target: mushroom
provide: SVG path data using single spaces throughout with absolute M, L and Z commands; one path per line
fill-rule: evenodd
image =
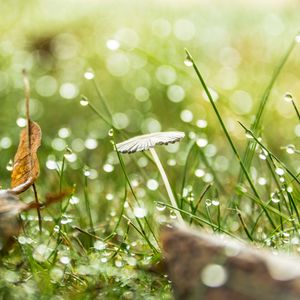
M 152 155 L 154 161 L 160 173 L 167 191 L 169 197 L 172 205 L 175 209 L 176 216 L 178 221 L 183 225 L 185 224 L 181 215 L 174 196 L 169 182 L 166 174 L 157 153 L 154 148 L 157 145 L 166 145 L 170 143 L 180 142 L 179 141 L 184 138 L 185 134 L 182 132 L 173 131 L 171 132 L 160 132 L 142 135 L 132 138 L 120 143 L 116 144 L 116 148 L 118 152 L 123 153 L 132 153 L 149 150 Z

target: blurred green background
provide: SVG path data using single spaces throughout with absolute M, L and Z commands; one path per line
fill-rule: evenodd
M 1 102 L 0 125 L 0 173 L 2 187 L 8 187 L 10 167 L 6 168 L 17 147 L 20 127 L 24 126 L 24 96 L 21 70 L 26 67 L 30 77 L 32 93 L 31 106 L 31 118 L 39 123 L 43 131 L 43 145 L 40 152 L 42 175 L 37 184 L 48 190 L 56 190 L 58 181 L 55 169 L 60 166 L 67 144 L 73 153 L 67 157 L 67 184 L 77 183 L 81 192 L 82 169 L 87 166 L 91 172 L 92 191 L 96 201 L 118 189 L 122 192 L 123 186 L 116 178 L 121 174 L 108 134 L 110 126 L 106 124 L 87 106 L 80 105 L 81 96 L 85 95 L 94 106 L 105 115 L 105 111 L 97 93 L 96 86 L 105 94 L 116 127 L 127 132 L 128 137 L 143 133 L 176 129 L 186 132 L 187 138 L 179 145 L 165 147 L 167 151 L 159 150 L 174 186 L 179 190 L 188 146 L 191 140 L 196 139 L 224 185 L 228 184 L 226 192 L 231 193 L 236 181 L 238 166 L 229 148 L 209 103 L 205 98 L 193 70 L 186 65 L 184 48 L 189 49 L 217 100 L 217 105 L 231 134 L 242 154 L 247 140 L 237 120 L 249 126 L 253 120 L 260 99 L 277 65 L 299 30 L 299 4 L 295 1 L 268 1 L 263 3 L 235 1 L 225 3 L 219 1 L 25 1 L 6 0 L 0 3 L 0 96 Z M 273 151 L 285 158 L 296 171 L 299 166 L 298 155 L 290 156 L 281 148 L 289 143 L 299 147 L 300 126 L 291 104 L 283 100 L 286 92 L 292 93 L 297 101 L 300 91 L 298 74 L 300 69 L 299 46 L 296 46 L 275 85 L 264 115 L 262 136 Z M 199 158 L 188 172 L 192 183 L 199 189 L 214 179 Z M 146 172 L 146 179 L 129 156 L 124 156 L 128 168 L 144 187 L 151 176 L 157 179 L 158 175 Z M 136 159 L 140 169 L 148 164 L 142 154 L 137 154 Z M 260 171 L 259 166 L 252 172 L 257 181 Z M 96 77 L 92 80 L 88 80 L 92 73 Z M 117 134 L 116 139 L 121 142 L 122 137 Z M 141 187 L 140 194 L 142 198 L 145 193 Z

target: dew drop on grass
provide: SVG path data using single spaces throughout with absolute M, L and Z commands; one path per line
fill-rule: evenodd
M 184 61 L 184 65 L 188 67 L 192 67 L 193 66 L 193 62 L 188 58 L 187 57 Z
M 119 268 L 123 267 L 124 266 L 124 262 L 121 260 L 116 260 L 115 262 L 115 266 Z
M 86 98 L 88 97 L 83 96 L 80 101 L 80 105 L 83 106 L 87 106 L 89 103 L 88 99 Z
M 212 200 L 212 202 L 211 202 L 213 206 L 219 206 L 220 202 L 217 200 Z
M 205 204 L 208 208 L 209 207 L 212 205 L 212 201 L 210 199 L 206 199 Z
M 112 201 L 114 199 L 114 195 L 111 193 L 107 193 L 105 197 L 107 199 L 105 200 Z
M 245 135 L 247 139 L 253 139 L 253 137 L 251 133 L 247 132 L 246 131 Z
M 53 230 L 56 232 L 59 232 L 60 230 L 60 226 L 56 225 L 55 225 Z
M 92 80 L 95 76 L 95 75 L 92 69 L 88 69 L 90 70 L 87 70 L 84 74 L 85 79 L 90 80 Z
M 52 251 L 48 246 L 44 244 L 39 244 L 35 249 L 33 253 L 33 257 L 36 261 L 43 262 L 47 260 L 50 255 Z
M 206 146 L 208 143 L 207 139 L 203 138 L 198 138 L 196 144 L 197 142 L 198 147 L 202 148 Z
M 65 265 L 69 264 L 71 260 L 68 256 L 63 256 L 60 258 L 60 262 Z
M 159 203 L 156 205 L 156 209 L 159 211 L 164 211 L 166 209 L 166 205 L 162 204 L 163 203 Z
M 202 119 L 198 119 L 196 123 L 197 127 L 202 128 L 206 128 L 207 126 L 207 121 Z
M 17 119 L 16 123 L 19 127 L 24 128 L 22 127 L 26 127 L 27 123 L 27 120 L 24 118 L 21 117 Z
M 108 132 L 108 136 L 113 137 L 114 135 L 114 130 L 112 129 L 111 128 Z
M 85 177 L 89 177 L 91 174 L 90 170 L 88 168 L 84 168 L 83 173 Z
M 200 178 L 204 176 L 205 175 L 205 171 L 202 169 L 196 169 L 194 173 L 196 177 Z
M 280 176 L 284 175 L 285 172 L 284 171 L 282 168 L 276 168 L 275 170 L 276 174 Z
M 106 47 L 111 50 L 115 51 L 115 50 L 119 49 L 120 45 L 120 42 L 118 40 L 112 39 L 110 39 L 106 41 Z
M 140 218 L 144 218 L 147 214 L 147 210 L 145 208 L 139 207 L 135 207 L 134 209 L 134 213 L 135 217 Z
M 114 166 L 110 164 L 107 163 L 103 165 L 103 169 L 106 173 L 110 173 L 113 172 L 114 168 Z
M 150 179 L 147 181 L 147 185 L 148 189 L 154 191 L 158 189 L 159 185 L 158 181 L 154 179 Z
M 176 164 L 176 160 L 174 159 L 168 159 L 167 164 L 170 166 L 175 166 Z
M 64 274 L 63 270 L 62 270 L 58 268 L 53 268 L 50 272 L 50 276 L 52 280 L 57 282 L 61 280 L 63 278 Z
M 294 145 L 290 144 L 291 145 L 287 145 L 286 148 L 286 152 L 289 154 L 294 154 L 296 149 Z
M 78 197 L 74 196 L 73 195 L 70 199 L 70 203 L 73 205 L 75 205 L 79 203 L 80 201 L 80 199 Z
M 170 213 L 170 218 L 172 219 L 176 219 L 177 217 L 176 212 L 173 210 L 171 210 Z
M 291 93 L 287 92 L 286 94 L 285 92 L 284 99 L 285 101 L 290 103 L 291 102 L 293 101 L 293 97 Z
M 10 159 L 6 167 L 7 171 L 12 171 L 13 169 L 13 161 L 11 160 Z
M 271 199 L 273 203 L 279 203 L 280 201 L 280 199 L 277 193 L 272 193 L 271 195 Z
M 297 34 L 295 37 L 295 41 L 296 43 L 300 43 L 300 34 Z
M 94 248 L 99 251 L 102 250 L 104 250 L 106 248 L 106 244 L 103 242 L 99 240 L 94 243 Z
M 280 177 L 279 180 L 279 181 L 283 183 L 284 181 L 285 183 L 285 178 L 284 177 Z
M 266 185 L 267 182 L 266 178 L 263 177 L 259 177 L 258 180 L 258 184 L 262 186 Z
M 109 260 L 108 259 L 107 257 L 103 257 L 99 260 L 103 263 L 105 263 Z

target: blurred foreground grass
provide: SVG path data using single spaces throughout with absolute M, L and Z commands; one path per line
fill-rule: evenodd
M 4 299 L 14 299 L 26 293 L 26 298 L 55 299 L 74 297 L 87 299 L 106 298 L 170 298 L 169 283 L 165 277 L 143 271 L 160 256 L 151 250 L 137 231 L 133 213 L 128 207 L 128 203 L 136 205 L 131 191 L 124 199 L 126 182 L 108 133 L 111 128 L 91 109 L 87 101 L 108 119 L 110 118 L 98 94 L 103 94 L 112 116 L 112 123 L 121 133 L 114 132 L 116 141 L 142 133 L 172 130 L 183 130 L 187 136 L 181 144 L 171 145 L 159 150 L 174 190 L 185 211 L 206 220 L 206 224 L 214 224 L 240 238 L 248 238 L 236 212 L 229 205 L 232 199 L 239 199 L 238 207 L 247 226 L 253 228 L 252 237 L 257 243 L 297 252 L 299 245 L 297 211 L 290 203 L 290 197 L 299 205 L 298 185 L 293 182 L 280 165 L 266 165 L 265 151 L 258 147 L 250 171 L 251 177 L 277 228 L 273 228 L 264 214 L 261 218 L 261 206 L 248 195 L 251 191 L 247 184 L 237 186 L 239 166 L 227 142 L 206 96 L 186 58 L 184 48 L 191 52 L 211 91 L 226 126 L 241 156 L 248 141 L 239 121 L 249 128 L 254 119 L 259 102 L 276 66 L 280 61 L 300 28 L 296 1 L 278 5 L 243 5 L 238 2 L 227 5 L 214 1 L 209 4 L 144 1 L 9 1 L 0 2 L 0 97 L 1 101 L 0 126 L 0 176 L 3 188 L 9 187 L 10 163 L 18 144 L 19 128 L 24 126 L 24 97 L 21 70 L 25 67 L 29 72 L 32 89 L 31 110 L 32 118 L 40 123 L 43 133 L 43 143 L 39 156 L 42 170 L 37 186 L 40 198 L 49 192 L 76 185 L 76 190 L 69 202 L 63 204 L 64 212 L 59 205 L 44 210 L 44 233 L 39 237 L 35 213 L 23 215 L 25 229 L 9 256 L 4 258 L 1 265 L 0 296 Z M 274 85 L 263 118 L 263 124 L 259 135 L 270 150 L 280 157 L 295 174 L 300 171 L 300 162 L 296 150 L 299 146 L 300 126 L 292 104 L 284 100 L 285 92 L 290 92 L 297 103 L 300 92 L 298 75 L 300 70 L 299 49 L 296 45 Z M 159 224 L 174 218 L 174 212 L 158 202 L 168 202 L 158 174 L 152 163 L 142 153 L 123 157 L 131 185 L 149 220 L 151 227 L 157 237 Z M 90 225 L 86 208 L 86 201 L 90 202 L 92 220 L 97 238 L 88 234 Z M 197 213 L 194 204 L 211 183 Z M 145 222 L 141 219 L 151 243 L 159 249 Z M 120 225 L 111 240 L 103 241 L 113 230 L 120 219 Z M 21 197 L 27 202 L 34 197 L 31 191 Z M 133 223 L 120 216 L 125 199 L 125 214 Z M 197 219 L 194 223 L 203 224 Z

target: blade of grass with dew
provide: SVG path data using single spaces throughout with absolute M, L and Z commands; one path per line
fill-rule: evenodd
M 193 67 L 202 86 L 211 104 L 219 122 L 228 141 L 234 154 L 236 157 L 244 173 L 251 188 L 253 192 L 257 198 L 261 198 L 260 197 L 250 176 L 242 160 L 241 159 L 239 154 L 228 132 L 220 114 L 216 106 L 209 90 L 200 72 L 188 50 L 186 50 L 187 57 L 192 63 Z M 269 220 L 269 221 L 274 228 L 276 227 L 268 213 L 266 209 L 265 213 Z
M 249 239 L 249 240 L 254 241 L 254 240 L 251 234 L 248 229 L 246 224 L 242 217 L 241 213 L 238 210 L 237 214 L 239 219 L 246 234 Z
M 300 114 L 296 104 L 293 98 L 292 100 L 292 104 L 298 118 L 298 121 L 300 121 Z
M 195 220 L 199 222 L 201 222 L 209 226 L 215 228 L 213 229 L 218 229 L 219 227 L 219 226 L 213 223 L 211 223 L 207 220 L 198 216 L 194 215 L 191 213 L 187 211 L 177 208 L 173 207 L 172 205 L 157 201 L 159 202 L 156 202 L 160 205 L 164 205 L 170 208 L 175 210 L 176 209 L 180 211 L 181 213 L 185 214 L 190 217 L 191 217 Z M 223 228 L 220 228 L 220 231 L 240 241 L 241 241 L 241 239 L 230 232 Z
M 110 110 L 107 102 L 108 102 L 101 89 L 98 85 L 94 77 L 92 80 L 93 83 L 97 94 L 106 112 L 106 113 L 112 123 L 112 114 Z
M 212 184 L 208 184 L 204 189 L 199 198 L 199 199 L 193 209 L 192 214 L 195 214 L 197 211 L 199 206 L 204 198 L 206 194 L 212 186 Z M 189 224 L 192 225 L 192 221 L 193 221 L 191 217 L 190 222 Z
M 296 177 L 299 175 L 296 175 L 286 166 L 285 165 L 280 159 L 269 150 L 266 146 L 261 143 L 251 130 L 247 128 L 240 122 L 238 122 L 244 129 L 247 133 L 251 134 L 253 138 L 256 142 L 258 144 L 268 153 L 268 155 L 272 156 L 286 171 L 299 185 L 300 183 L 300 182 L 298 178 Z
M 129 186 L 131 192 L 134 198 L 138 205 L 140 205 L 135 193 L 132 187 L 128 176 L 125 167 L 125 165 L 121 156 L 120 157 L 120 153 L 116 150 L 117 156 L 119 161 L 126 181 Z M 146 234 L 140 221 L 139 218 L 135 217 L 136 220 L 143 234 L 141 235 L 143 236 L 150 247 L 155 253 L 158 252 L 156 248 L 152 244 Z M 145 216 L 144 219 L 147 226 L 155 240 L 157 244 L 158 245 L 159 245 L 158 241 L 151 227 L 147 218 Z M 114 139 L 113 142 L 115 143 Z
M 93 221 L 90 207 L 90 203 L 88 191 L 88 180 L 87 176 L 83 175 L 84 177 L 84 196 L 86 209 L 88 216 L 89 222 L 89 226 L 92 234 L 95 235 L 95 233 Z M 91 240 L 91 244 L 93 242 L 92 238 Z
M 126 201 L 127 197 L 127 184 L 125 184 L 124 189 L 124 196 L 122 201 L 121 202 L 121 210 L 119 215 L 118 220 L 111 234 L 104 239 L 104 241 L 106 241 L 110 239 L 117 234 L 116 233 L 116 232 L 121 222 L 122 216 L 124 212 L 124 205 Z
M 292 42 L 286 51 L 279 63 L 276 67 L 270 80 L 264 92 L 259 105 L 257 113 L 256 113 L 254 122 L 252 126 L 251 125 L 251 129 L 256 135 L 261 125 L 263 114 L 267 104 L 273 87 L 279 75 L 287 61 L 290 55 L 296 44 L 294 36 Z M 249 141 L 246 147 L 246 149 L 242 160 L 247 170 L 249 169 L 254 155 L 255 149 L 255 143 Z M 243 172 L 241 169 L 238 182 L 241 183 L 243 180 Z

